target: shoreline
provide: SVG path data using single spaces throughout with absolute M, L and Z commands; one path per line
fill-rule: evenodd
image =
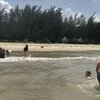
M 0 43 L 0 47 L 4 48 L 6 50 L 19 51 L 23 51 L 23 47 L 24 48 L 26 44 L 29 45 L 29 51 L 40 52 L 50 52 L 54 51 L 57 52 L 58 50 L 58 52 L 73 51 L 100 51 L 100 45 L 95 45 L 85 44 L 87 45 L 81 44 L 44 44 L 30 43 Z

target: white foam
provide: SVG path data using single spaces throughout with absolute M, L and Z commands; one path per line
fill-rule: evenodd
M 79 84 L 76 86 L 80 88 L 82 92 L 92 94 L 92 92 L 90 92 L 90 90 L 97 86 L 98 86 L 98 82 L 97 79 L 90 79 L 86 81 L 82 84 Z
M 80 56 L 78 57 L 67 57 L 53 58 L 39 57 L 26 57 L 28 58 L 20 57 L 12 57 L 0 58 L 0 62 L 12 62 L 25 61 L 25 60 L 30 61 L 38 61 L 42 60 L 40 61 L 53 60 L 72 60 L 70 59 L 74 60 L 81 59 L 91 60 L 95 60 L 100 59 L 100 57 L 84 57 Z

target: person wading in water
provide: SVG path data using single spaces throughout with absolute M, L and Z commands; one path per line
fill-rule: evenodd
M 26 45 L 23 50 L 24 52 L 24 57 L 28 57 L 28 45 Z

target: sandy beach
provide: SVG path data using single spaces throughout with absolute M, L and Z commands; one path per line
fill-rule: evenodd
M 83 45 L 75 44 L 41 44 L 27 43 L 0 43 L 0 47 L 1 47 L 7 50 L 18 51 L 22 51 L 24 47 L 26 44 L 29 45 L 29 51 L 42 51 L 40 52 L 45 51 L 43 52 L 48 51 L 90 51 L 88 50 L 93 51 L 99 51 L 100 49 L 100 45 L 91 45 L 87 44 L 89 45 L 85 45 L 81 44 Z
M 91 45 L 61 44 L 43 44 L 23 43 L 0 43 L 0 47 L 4 48 L 6 50 L 8 49 L 19 53 L 14 55 L 14 57 L 7 57 L 3 59 L 1 57 L 0 62 L 0 100 L 95 100 L 100 100 L 100 96 L 96 99 L 95 98 L 96 95 L 99 94 L 94 88 L 91 83 L 88 85 L 86 79 L 85 81 L 84 74 L 85 70 L 90 69 L 91 69 L 95 76 L 95 62 L 100 59 L 99 54 L 100 46 L 100 45 Z M 26 59 L 23 58 L 22 55 L 20 57 L 16 57 L 16 55 L 20 55 L 23 49 L 26 44 L 29 45 L 29 51 L 32 52 L 33 56 Z M 86 86 L 90 86 L 92 87 L 88 87 L 90 92 L 91 93 L 87 93 L 87 88 L 85 88 Z M 78 52 L 72 52 L 74 51 L 80 51 Z M 77 87 L 81 85 L 81 88 Z M 88 51 L 86 52 L 82 53 L 84 52 L 82 51 Z M 94 92 L 92 94 L 91 90 L 92 91 Z M 82 83 L 86 82 L 86 84 Z

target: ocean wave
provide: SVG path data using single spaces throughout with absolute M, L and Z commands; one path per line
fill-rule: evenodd
M 12 57 L 0 58 L 0 62 L 13 62 L 24 61 L 28 60 L 26 61 L 40 61 L 53 60 L 73 60 L 82 59 L 91 60 L 95 60 L 100 59 L 100 55 L 99 57 L 89 57 L 83 56 L 85 57 L 81 56 L 78 56 L 80 57 L 67 57 L 53 58 L 39 57 L 26 57 L 28 58 L 20 57 Z

